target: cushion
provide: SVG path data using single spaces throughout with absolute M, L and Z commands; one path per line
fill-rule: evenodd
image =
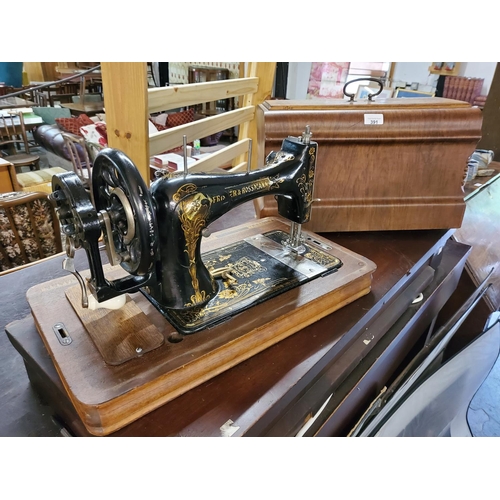
M 76 119 L 77 118 L 57 118 L 56 121 L 60 129 L 66 132 L 72 133 L 76 135 L 80 135 L 80 134 L 79 130 L 81 125 L 79 125 Z
M 33 107 L 33 113 L 41 117 L 46 124 L 52 125 L 56 123 L 56 118 L 71 118 L 71 111 L 67 108 L 45 107 Z
M 98 145 L 103 148 L 107 146 L 107 136 L 105 124 L 99 123 L 95 124 L 91 124 L 80 127 L 80 135 L 82 135 L 87 143 L 91 143 L 94 145 Z
M 96 129 L 105 140 L 107 145 L 108 138 L 107 135 L 107 130 L 106 123 L 100 122 L 95 123 Z
M 192 122 L 194 119 L 194 109 L 192 108 L 187 110 L 175 113 L 170 113 L 167 118 L 166 125 L 169 128 L 178 126 Z
M 52 178 L 55 174 L 68 172 L 66 170 L 60 167 L 53 167 L 44 169 L 23 173 L 16 175 L 19 185 L 23 188 L 45 183 L 50 182 Z
M 80 131 L 81 127 L 89 125 L 93 125 L 94 123 L 86 114 L 82 114 L 77 117 L 69 118 L 56 118 L 56 123 L 63 131 L 77 135 L 83 135 Z
M 186 124 L 194 121 L 194 109 L 192 108 L 187 110 L 179 112 L 174 113 L 166 114 L 166 121 L 165 125 L 162 125 L 162 119 L 158 119 L 158 117 L 154 117 L 149 119 L 150 135 L 151 133 L 151 129 L 159 131 L 170 129 L 170 128 Z M 183 150 L 183 146 L 180 146 L 164 152 L 162 153 L 177 153 L 182 154 Z M 191 141 L 188 145 L 192 146 L 193 144 Z
M 167 127 L 167 122 L 168 114 L 166 113 L 161 113 L 157 115 L 155 115 L 150 117 L 150 119 L 155 125 L 159 125 L 163 127 Z
M 201 146 L 206 147 L 214 146 L 217 145 L 223 133 L 222 131 L 212 135 L 202 138 L 200 141 Z
M 80 134 L 84 137 L 86 145 L 92 161 L 94 161 L 97 154 L 101 150 L 107 146 L 107 140 L 106 123 L 99 122 L 87 125 L 80 127 Z
M 149 133 L 159 131 L 167 130 L 169 127 L 165 125 L 158 123 L 154 121 L 150 118 L 149 129 Z M 151 127 L 151 124 L 154 125 L 154 128 Z
M 162 125 L 161 119 L 159 119 L 162 115 L 157 116 L 149 119 L 155 126 L 158 131 L 160 131 L 192 122 L 195 118 L 194 112 L 194 108 L 192 108 L 187 110 L 166 115 L 166 124 Z M 211 136 L 205 137 L 201 139 L 201 146 L 210 146 L 217 145 L 221 136 L 224 133 L 221 131 Z M 171 150 L 168 152 L 175 152 L 182 151 L 182 146 Z M 197 119 L 203 117 L 197 116 Z M 192 142 L 188 144 L 192 146 Z
M 148 135 L 154 134 L 155 132 L 159 131 L 158 127 L 150 120 L 148 120 Z

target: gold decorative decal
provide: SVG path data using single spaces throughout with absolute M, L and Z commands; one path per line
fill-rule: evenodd
M 255 260 L 244 257 L 234 263 L 231 267 L 231 271 L 236 277 L 241 278 L 248 278 L 256 274 L 267 270 Z
M 253 284 L 248 282 L 239 284 L 230 289 L 220 291 L 217 296 L 217 300 L 209 302 L 207 306 L 181 311 L 177 311 L 173 310 L 169 313 L 180 318 L 188 326 L 194 326 L 200 323 L 208 316 L 218 316 L 221 312 L 226 312 L 230 309 L 237 309 L 239 304 L 272 289 L 276 292 L 283 288 L 286 288 L 289 280 L 286 278 L 277 278 L 279 279 L 258 280 Z
M 206 221 L 209 215 L 211 202 L 210 198 L 197 191 L 197 185 L 190 183 L 180 187 L 173 197 L 173 199 L 177 204 L 177 208 L 186 243 L 186 247 L 185 251 L 188 255 L 189 261 L 189 272 L 191 277 L 194 293 L 190 298 L 192 301 L 184 306 L 191 307 L 202 303 L 207 299 L 205 291 L 200 291 L 199 284 L 196 272 L 196 262 L 195 255 L 197 244 L 201 236 L 201 231 L 206 225 Z
M 278 173 L 277 175 L 271 178 L 270 179 L 271 184 L 270 185 L 270 189 L 278 189 L 280 184 L 282 184 L 283 183 L 285 179 L 281 177 L 280 176 Z
M 234 288 L 225 288 L 225 289 L 219 292 L 218 297 L 221 299 L 231 299 L 237 296 L 237 290 Z
M 273 182 L 270 178 L 266 177 L 261 179 L 255 180 L 251 182 L 245 183 L 235 186 L 227 187 L 226 189 L 230 197 L 234 198 L 256 192 L 265 192 L 270 190 L 273 186 Z
M 312 204 L 313 194 L 313 190 L 315 171 L 315 150 L 312 146 L 309 151 L 309 169 L 306 176 L 305 173 L 296 180 L 296 182 L 302 195 L 304 201 L 307 206 L 309 206 Z
M 270 160 L 266 162 L 266 167 L 271 166 L 275 166 L 281 163 L 283 163 L 287 161 L 291 161 L 295 159 L 295 157 L 293 154 L 285 152 L 281 150 L 275 154 Z
M 325 267 L 335 266 L 340 263 L 340 260 L 336 257 L 308 246 L 308 252 L 304 254 L 305 257 Z
M 218 203 L 226 200 L 226 195 L 224 194 L 221 195 L 215 195 L 212 197 L 211 198 L 212 203 Z
M 265 283 L 267 282 L 271 279 L 269 278 L 260 278 L 252 281 L 254 284 L 262 286 L 267 284 Z

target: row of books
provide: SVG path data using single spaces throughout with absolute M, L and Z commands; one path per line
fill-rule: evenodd
M 484 78 L 475 78 L 456 76 L 446 76 L 445 79 L 443 91 L 443 97 L 468 102 L 473 105 L 475 99 L 481 94 L 484 81 Z

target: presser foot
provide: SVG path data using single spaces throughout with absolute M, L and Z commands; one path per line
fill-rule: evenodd
M 282 241 L 284 249 L 291 257 L 296 256 L 303 255 L 306 251 L 306 247 L 304 244 L 304 239 L 302 235 L 301 229 L 301 225 L 297 223 L 293 222 L 291 224 L 289 238 Z
M 288 239 L 283 241 L 282 242 L 283 248 L 286 253 L 292 257 L 296 256 L 300 256 L 304 254 L 307 250 L 305 246 L 300 241 L 300 244 L 296 246 Z

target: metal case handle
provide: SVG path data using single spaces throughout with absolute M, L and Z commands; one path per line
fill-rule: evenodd
M 346 92 L 346 87 L 352 83 L 360 81 L 372 81 L 377 83 L 381 86 L 377 92 L 368 94 L 368 101 L 372 101 L 374 97 L 375 97 L 381 93 L 383 89 L 383 82 L 379 79 L 371 77 L 367 77 L 363 78 L 360 78 L 352 80 L 346 83 L 343 88 L 343 92 L 345 96 L 349 97 L 349 102 L 354 102 L 355 94 L 350 94 Z

